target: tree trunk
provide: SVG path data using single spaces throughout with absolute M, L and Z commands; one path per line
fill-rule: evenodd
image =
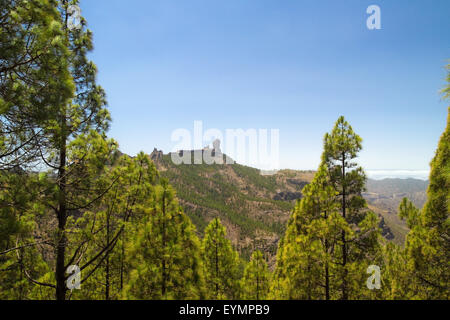
M 56 257 L 56 300 L 65 300 L 67 288 L 66 285 L 65 255 L 67 240 L 65 230 L 67 218 L 66 195 L 66 150 L 65 123 L 65 119 L 63 119 L 63 132 L 61 140 L 60 153 L 60 160 L 58 176 L 59 198 L 59 206 L 57 214 L 58 224 L 58 239 Z
M 162 246 L 164 251 L 166 248 L 166 227 L 165 223 L 166 215 L 166 208 L 165 201 L 166 191 L 164 190 L 162 199 L 163 203 L 162 207 L 163 213 L 163 236 L 162 238 L 163 242 Z M 165 253 L 162 260 L 162 295 L 163 299 L 166 293 L 166 268 Z
M 259 260 L 258 259 L 257 268 L 257 275 L 256 273 L 257 281 L 257 287 L 256 294 L 257 292 L 256 299 L 257 300 L 259 300 L 259 266 L 260 268 L 259 264 Z
M 219 283 L 218 284 L 219 275 L 218 258 L 218 250 L 217 235 L 218 221 L 216 221 L 216 231 L 215 248 L 215 262 L 216 274 L 215 285 L 216 295 L 216 299 L 218 299 Z
M 122 238 L 121 256 L 121 260 L 120 275 L 120 288 L 121 292 L 123 290 L 124 276 L 124 262 L 125 250 L 124 246 L 125 240 L 125 231 L 123 231 Z
M 105 282 L 105 300 L 109 300 L 110 298 L 110 260 L 109 253 L 106 259 Z M 106 235 L 107 241 L 106 246 L 109 247 L 110 241 L 110 215 L 108 211 L 107 214 L 107 218 Z
M 329 267 L 328 258 L 329 246 L 328 239 L 325 238 L 325 252 L 326 256 L 325 271 L 325 298 L 326 300 L 330 300 L 330 292 L 329 273 Z M 327 220 L 328 218 L 328 214 L 326 210 L 325 209 L 324 215 L 324 219 Z
M 347 271 L 346 267 L 347 261 L 347 252 L 346 239 L 346 235 L 345 231 L 342 231 L 342 249 L 343 259 L 342 263 L 343 267 L 342 292 L 342 299 L 344 300 L 348 300 L 347 283 Z M 345 160 L 345 156 L 343 153 L 342 158 L 342 214 L 344 219 L 346 219 L 346 181 Z
M 329 277 L 329 273 L 328 254 L 328 249 L 329 251 L 328 244 L 328 240 L 325 240 L 326 256 L 327 254 L 326 258 L 327 260 L 325 264 L 325 296 L 326 300 L 330 300 L 330 288 Z
M 66 141 L 67 143 L 66 134 L 66 110 L 64 106 L 61 118 L 61 133 L 59 150 L 60 154 L 57 186 L 58 184 L 59 194 L 57 215 L 58 225 L 58 237 L 56 253 L 56 268 L 55 272 L 56 284 L 56 300 L 65 300 L 67 288 L 66 286 L 65 267 L 65 254 L 67 238 L 66 240 L 65 230 L 67 218 L 66 195 Z M 64 29 L 68 37 L 68 11 L 67 13 L 68 8 L 67 1 L 62 1 L 65 8 L 65 20 Z

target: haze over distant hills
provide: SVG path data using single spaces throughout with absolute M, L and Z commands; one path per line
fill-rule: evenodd
M 371 179 L 377 180 L 390 179 L 411 179 L 428 180 L 429 174 L 429 170 L 398 170 L 392 169 L 394 170 L 366 170 L 367 175 Z
M 363 194 L 371 209 L 383 217 L 385 223 L 389 228 L 392 235 L 387 238 L 403 245 L 408 229 L 406 223 L 399 218 L 397 213 L 399 205 L 402 199 L 406 197 L 412 201 L 417 208 L 423 208 L 427 198 L 426 193 L 429 182 L 424 180 L 410 178 L 406 179 L 396 178 L 389 178 L 381 180 L 368 179 L 366 186 L 368 191 Z

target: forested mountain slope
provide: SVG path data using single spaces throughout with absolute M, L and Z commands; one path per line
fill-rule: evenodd
M 280 237 L 284 234 L 286 224 L 297 199 L 302 197 L 301 190 L 313 179 L 314 171 L 281 170 L 277 174 L 265 176 L 257 169 L 238 164 L 228 165 L 174 165 L 169 154 L 164 155 L 161 151 L 155 150 L 151 156 L 162 176 L 168 178 L 171 183 L 177 191 L 177 195 L 185 211 L 196 226 L 199 234 L 203 234 L 205 228 L 213 218 L 219 217 L 227 228 L 229 237 L 233 244 L 240 252 L 243 258 L 248 259 L 254 249 L 260 249 L 266 254 L 272 266 Z M 391 205 L 397 201 L 392 199 L 399 193 L 411 195 L 407 186 L 419 194 L 426 186 L 426 182 L 423 187 L 419 180 L 412 180 L 405 184 L 399 178 L 392 181 L 378 181 L 368 180 L 368 191 L 365 195 L 369 202 L 370 208 L 382 217 L 382 223 L 383 235 L 388 239 L 402 244 L 407 230 L 405 223 L 397 217 L 397 210 Z M 383 187 L 386 183 L 394 187 L 389 188 Z
M 295 204 L 295 200 L 300 198 L 302 188 L 311 180 L 313 172 L 305 172 L 283 171 L 276 175 L 268 176 L 261 175 L 259 170 L 237 164 L 231 165 L 177 165 L 173 164 L 169 155 L 155 157 L 155 153 L 151 155 L 162 176 L 168 178 L 176 190 L 181 203 L 185 211 L 197 227 L 198 232 L 202 235 L 208 223 L 214 218 L 219 217 L 227 228 L 228 235 L 234 246 L 238 248 L 244 258 L 248 259 L 254 248 L 260 248 L 272 259 L 275 255 L 279 238 L 284 232 L 289 215 Z

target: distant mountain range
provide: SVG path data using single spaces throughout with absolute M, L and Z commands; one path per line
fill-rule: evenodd
M 430 172 L 429 170 L 366 170 L 368 177 L 375 180 L 381 180 L 395 178 L 403 179 L 407 179 L 412 178 L 410 179 L 428 180 Z
M 275 261 L 275 255 L 279 239 L 283 236 L 287 222 L 297 199 L 302 197 L 302 189 L 314 178 L 314 171 L 281 170 L 274 175 L 261 175 L 260 170 L 238 164 L 228 165 L 176 165 L 172 162 L 171 157 L 155 149 L 151 156 L 162 176 L 168 178 L 177 191 L 178 198 L 185 211 L 196 226 L 200 236 L 209 222 L 215 217 L 219 217 L 227 228 L 228 236 L 234 245 L 240 252 L 243 258 L 248 258 L 252 251 L 257 248 L 265 252 L 272 266 Z M 409 197 L 417 206 L 422 207 L 426 199 L 426 190 L 428 182 L 415 179 L 387 179 L 383 180 L 368 180 L 367 186 L 368 190 L 364 195 L 371 209 L 382 217 L 381 227 L 386 238 L 401 244 L 408 230 L 404 222 L 399 219 L 396 214 L 398 205 L 403 197 Z
M 385 209 L 394 211 L 397 210 L 400 201 L 405 197 L 409 198 L 417 207 L 422 208 L 426 201 L 426 192 L 429 182 L 427 181 L 415 179 L 395 179 L 372 180 L 370 178 L 367 182 L 367 193 L 365 194 L 365 198 Z

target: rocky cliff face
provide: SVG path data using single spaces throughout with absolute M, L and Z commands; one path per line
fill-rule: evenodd
M 156 163 L 159 162 L 161 162 L 163 158 L 163 152 L 161 150 L 157 150 L 155 147 L 153 151 L 150 155 L 151 160 Z
M 300 192 L 293 192 L 288 191 L 284 192 L 280 192 L 276 194 L 273 198 L 273 200 L 290 201 L 294 200 L 298 200 L 302 198 L 302 193 Z

